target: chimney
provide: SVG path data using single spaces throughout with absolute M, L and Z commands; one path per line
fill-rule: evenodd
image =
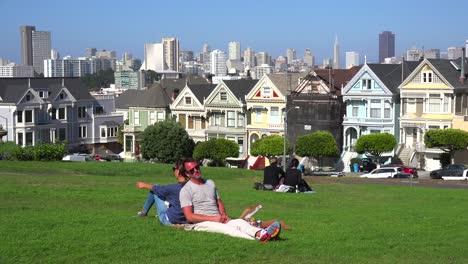
M 461 70 L 459 79 L 461 84 L 464 84 L 466 78 L 465 75 L 465 52 L 466 52 L 464 47 L 462 48 L 461 65 Z
M 178 89 L 174 89 L 172 95 L 172 101 L 174 101 L 177 97 L 179 94 L 179 90 Z

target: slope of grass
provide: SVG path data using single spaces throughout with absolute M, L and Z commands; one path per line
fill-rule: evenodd
M 212 233 L 192 232 L 160 225 L 154 217 L 154 207 L 149 218 L 133 217 L 143 204 L 148 192 L 136 189 L 135 184 L 139 180 L 167 184 L 174 182 L 169 165 L 113 163 L 80 163 L 0 162 L 0 263 L 167 263 L 412 263 L 466 263 L 468 259 L 466 244 L 468 240 L 466 205 L 468 201 L 468 191 L 436 188 L 412 188 L 405 186 L 329 184 L 311 185 L 317 190 L 316 194 L 277 193 L 252 190 L 253 182 L 261 180 L 261 172 L 219 168 L 203 168 L 203 174 L 215 181 L 229 214 L 234 217 L 240 214 L 245 207 L 259 203 L 265 207 L 254 216 L 261 219 L 280 218 L 293 227 L 293 231 L 282 231 L 282 240 L 264 244 Z

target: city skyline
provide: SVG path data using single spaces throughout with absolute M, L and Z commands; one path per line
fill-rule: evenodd
M 208 43 L 212 50 L 218 49 L 228 53 L 228 43 L 232 41 L 240 42 L 242 54 L 248 47 L 256 52 L 265 51 L 274 58 L 286 55 L 287 48 L 297 50 L 297 57 L 302 59 L 305 49 L 309 48 L 317 63 L 333 56 L 334 41 L 337 35 L 339 42 L 341 67 L 347 51 L 354 51 L 360 53 L 362 63 L 365 55 L 368 62 L 378 62 L 378 54 L 379 50 L 378 37 L 382 31 L 392 31 L 395 35 L 395 56 L 399 57 L 413 47 L 446 51 L 448 47 L 462 47 L 468 38 L 468 32 L 463 26 L 463 14 L 456 16 L 456 10 L 467 10 L 468 3 L 451 0 L 445 1 L 443 6 L 421 5 L 423 1 L 405 1 L 397 0 L 390 3 L 381 3 L 372 1 L 344 2 L 337 7 L 336 3 L 315 3 L 299 0 L 288 1 L 288 5 L 282 3 L 259 1 L 252 2 L 241 0 L 235 5 L 227 5 L 213 1 L 181 1 L 177 6 L 168 2 L 145 1 L 139 5 L 127 6 L 124 2 L 110 1 L 89 1 L 71 2 L 46 0 L 38 2 L 5 0 L 0 3 L 0 9 L 4 11 L 0 20 L 3 25 L 0 29 L 2 40 L 0 47 L 0 56 L 21 64 L 21 41 L 19 27 L 25 25 L 34 26 L 42 31 L 51 31 L 52 48 L 64 56 L 80 57 L 85 56 L 87 48 L 115 50 L 119 59 L 125 51 L 133 54 L 136 58 L 143 59 L 145 43 L 157 43 L 163 38 L 176 37 L 180 43 L 180 50 L 192 50 L 195 54 L 201 51 L 204 43 Z M 267 20 L 269 27 L 259 27 L 255 25 L 264 25 Z

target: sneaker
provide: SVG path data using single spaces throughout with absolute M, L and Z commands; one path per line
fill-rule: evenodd
M 262 242 L 267 242 L 273 239 L 274 240 L 278 238 L 281 231 L 281 224 L 277 221 L 278 222 L 274 222 L 265 229 L 262 230 L 259 237 L 259 241 Z
M 137 215 L 139 217 L 146 217 L 147 215 L 147 213 L 143 212 L 138 212 Z

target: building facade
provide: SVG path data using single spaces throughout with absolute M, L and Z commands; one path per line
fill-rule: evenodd
M 384 31 L 379 34 L 379 63 L 380 63 L 384 62 L 385 58 L 394 57 L 395 55 L 395 34 L 390 31 Z

